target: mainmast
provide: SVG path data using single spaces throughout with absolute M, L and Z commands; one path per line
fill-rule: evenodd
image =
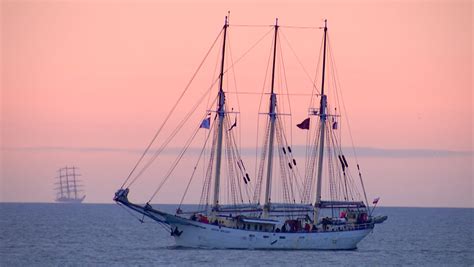
M 322 72 L 321 98 L 320 103 L 320 122 L 321 124 L 320 131 L 318 167 L 317 180 L 315 208 L 314 217 L 314 222 L 317 223 L 319 215 L 320 206 L 321 200 L 322 174 L 323 170 L 323 162 L 325 139 L 325 133 L 327 114 L 326 116 L 327 97 L 324 93 L 325 75 L 326 51 L 327 29 L 327 20 L 325 20 L 324 33 L 323 61 Z
M 77 189 L 76 178 L 76 174 L 75 169 L 76 169 L 73 165 L 73 179 L 74 195 L 74 199 L 77 199 Z
M 275 129 L 276 111 L 275 113 L 276 105 L 276 95 L 274 92 L 275 68 L 276 62 L 277 39 L 278 33 L 278 19 L 277 17 L 275 25 L 274 45 L 273 52 L 273 58 L 272 75 L 271 88 L 270 103 L 269 112 L 270 124 L 269 141 L 267 173 L 266 185 L 265 198 L 265 202 L 263 212 L 263 217 L 268 218 L 269 214 L 271 199 L 271 188 L 273 165 L 273 157 L 274 141 Z
M 214 189 L 213 210 L 218 210 L 219 200 L 220 176 L 221 172 L 222 145 L 223 139 L 223 131 L 225 112 L 225 95 L 223 89 L 223 80 L 224 70 L 225 56 L 226 38 L 226 34 L 228 26 L 228 18 L 226 15 L 225 20 L 225 24 L 223 30 L 224 30 L 222 52 L 221 66 L 220 73 L 219 89 L 218 100 L 218 111 L 217 109 L 218 117 L 218 129 L 216 162 L 216 167 Z

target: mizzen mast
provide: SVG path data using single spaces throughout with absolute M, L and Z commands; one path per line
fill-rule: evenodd
M 213 206 L 213 210 L 217 210 L 219 205 L 219 196 L 220 182 L 221 168 L 222 150 L 224 118 L 225 116 L 225 94 L 223 90 L 223 82 L 224 70 L 225 56 L 226 40 L 226 36 L 228 25 L 228 16 L 226 16 L 223 30 L 224 32 L 223 38 L 222 55 L 220 73 L 219 89 L 218 100 L 218 108 L 217 112 L 218 116 L 218 130 L 216 154 L 216 168 L 214 186 Z
M 318 165 L 318 167 L 316 193 L 314 220 L 315 224 L 318 220 L 321 200 L 322 178 L 323 166 L 323 161 L 325 141 L 325 131 L 327 115 L 326 112 L 327 101 L 327 97 L 324 93 L 325 77 L 326 51 L 327 31 L 327 20 L 325 20 L 324 31 L 323 61 L 322 72 L 321 98 L 320 103 L 320 109 L 319 113 L 321 126 L 320 127 L 320 135 Z
M 276 19 L 275 28 L 273 55 L 272 77 L 271 86 L 270 102 L 269 113 L 270 122 L 269 143 L 268 157 L 267 174 L 266 185 L 265 198 L 265 202 L 263 212 L 263 217 L 268 218 L 270 208 L 271 198 L 271 188 L 273 165 L 273 160 L 274 140 L 275 132 L 276 110 L 276 95 L 274 92 L 275 68 L 276 62 L 277 36 L 278 38 L 278 18 Z

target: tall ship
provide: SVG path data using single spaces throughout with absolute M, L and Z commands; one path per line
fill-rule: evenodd
M 77 178 L 81 175 L 77 172 L 79 171 L 77 167 L 66 167 L 61 168 L 56 172 L 58 172 L 57 181 L 55 182 L 56 188 L 55 187 L 56 193 L 56 202 L 63 203 L 82 203 L 85 198 L 82 181 Z
M 249 136 L 240 136 L 236 129 L 239 112 L 228 107 L 233 95 L 225 80 L 237 62 L 225 53 L 229 50 L 228 29 L 233 27 L 226 16 L 224 25 L 212 47 L 220 42 L 219 72 L 210 88 L 216 88 L 215 100 L 199 113 L 196 105 L 185 115 L 176 128 L 166 138 L 162 136 L 170 116 L 177 113 L 174 106 L 114 197 L 116 203 L 137 213 L 140 221 L 151 220 L 166 229 L 174 239 L 177 246 L 201 248 L 318 250 L 343 250 L 356 249 L 358 243 L 374 230 L 375 225 L 386 220 L 386 216 L 374 216 L 373 211 L 379 199 L 369 203 L 362 178 L 361 169 L 356 157 L 346 157 L 341 140 L 342 115 L 345 108 L 336 87 L 337 79 L 328 76 L 328 63 L 333 61 L 328 43 L 328 29 L 326 20 L 323 27 L 312 27 L 322 33 L 319 64 L 317 68 L 318 78 L 311 82 L 312 91 L 307 94 L 310 104 L 307 111 L 307 118 L 300 118 L 302 123 L 289 125 L 287 121 L 290 116 L 283 103 L 289 94 L 284 75 L 284 64 L 281 57 L 280 30 L 299 27 L 280 26 L 277 19 L 274 25 L 270 25 L 271 47 L 268 63 L 268 78 L 261 96 L 267 104 L 262 113 L 262 133 L 256 137 L 257 142 L 254 171 L 250 171 L 247 163 L 251 161 L 239 146 L 240 140 Z M 145 205 L 130 200 L 132 186 L 151 164 L 161 157 L 163 152 L 192 115 L 198 113 L 203 114 L 195 124 L 195 128 L 161 179 L 158 186 Z M 173 212 L 167 212 L 151 204 L 154 198 L 162 192 L 165 184 L 170 180 L 177 179 L 176 170 L 182 168 L 184 155 L 189 152 L 200 131 L 206 134 L 198 153 L 194 152 L 194 168 L 188 166 L 190 172 L 179 207 Z M 307 133 L 306 145 L 300 156 L 288 137 L 289 127 Z M 195 176 L 201 176 L 199 205 L 182 205 L 183 200 L 195 183 Z M 330 100 L 327 91 L 332 89 L 335 99 Z M 306 158 L 304 164 L 296 161 L 299 156 Z M 151 149 L 157 140 L 161 141 L 157 149 Z M 177 103 L 187 91 L 187 86 Z

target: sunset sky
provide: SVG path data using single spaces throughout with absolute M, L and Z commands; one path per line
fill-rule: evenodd
M 3 0 L 1 6 L 1 153 L 0 202 L 50 202 L 54 200 L 53 184 L 56 170 L 66 165 L 80 167 L 89 203 L 109 203 L 145 146 L 164 119 L 221 29 L 227 12 L 231 10 L 229 34 L 234 61 L 271 27 L 233 28 L 231 24 L 272 25 L 278 16 L 280 25 L 305 26 L 322 26 L 324 19 L 328 20 L 329 34 L 356 147 L 362 148 L 360 158 L 370 197 L 381 196 L 381 206 L 431 206 L 474 207 L 473 126 L 473 1 L 364 1 L 13 1 Z M 235 70 L 235 77 L 240 91 L 261 92 L 271 39 L 271 34 Z M 320 30 L 294 30 L 281 28 L 310 74 L 314 75 L 322 34 Z M 244 98 L 240 100 L 239 110 L 251 113 L 242 119 L 242 135 L 254 136 L 258 101 Z M 219 43 L 195 83 L 196 95 L 206 89 L 212 81 Z M 308 101 L 307 97 L 296 97 L 292 106 L 294 123 L 305 117 Z M 291 92 L 310 93 L 311 88 L 302 82 L 304 75 L 289 74 Z M 183 184 L 175 181 L 159 200 L 165 203 L 178 203 L 174 190 L 181 196 Z M 302 73 L 289 52 L 285 51 L 286 73 Z M 304 145 L 305 137 L 294 128 L 293 141 L 294 145 Z M 242 146 L 255 146 L 255 139 L 242 139 Z M 144 190 L 152 180 L 151 176 L 137 191 Z M 371 152 L 365 148 L 374 148 L 378 153 Z M 194 94 L 187 101 L 190 107 Z

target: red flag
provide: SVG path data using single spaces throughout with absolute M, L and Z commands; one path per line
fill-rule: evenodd
M 380 197 L 378 197 L 373 200 L 373 204 L 377 204 L 380 199 Z
M 232 130 L 233 128 L 237 126 L 237 118 L 235 118 L 235 120 L 234 124 L 230 127 L 228 131 Z
M 310 118 L 306 118 L 304 121 L 299 124 L 297 124 L 297 127 L 301 129 L 304 129 L 309 130 L 310 126 Z

